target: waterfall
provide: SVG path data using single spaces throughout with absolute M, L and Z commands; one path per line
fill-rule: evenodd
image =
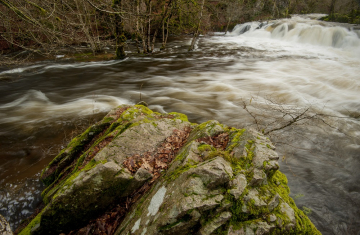
M 251 32 L 255 30 L 260 29 L 267 25 L 267 23 L 261 22 L 251 22 L 247 23 L 241 24 L 235 26 L 233 30 L 229 35 L 234 36 L 243 34 L 247 32 Z
M 255 34 L 255 31 L 261 31 L 268 32 L 267 37 L 280 40 L 298 43 L 309 44 L 319 46 L 324 46 L 338 48 L 355 48 L 359 49 L 360 45 L 359 30 L 355 30 L 350 27 L 350 29 L 321 21 L 308 19 L 304 19 L 298 17 L 290 19 L 273 21 L 268 24 L 264 24 L 259 22 L 253 22 L 236 25 L 233 30 L 229 35 L 233 36 L 237 36 L 241 35 L 246 36 L 259 36 L 259 34 Z M 262 33 L 261 36 L 265 36 Z

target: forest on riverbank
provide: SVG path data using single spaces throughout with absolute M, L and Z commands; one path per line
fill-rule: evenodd
M 86 47 L 93 54 L 102 53 L 105 46 L 116 45 L 116 58 L 125 58 L 125 46 L 128 39 L 133 42 L 138 53 L 152 53 L 155 49 L 165 50 L 169 35 L 190 34 L 194 36 L 189 50 L 193 49 L 195 41 L 198 35 L 213 31 L 227 31 L 239 23 L 256 20 L 260 21 L 283 17 L 287 17 L 291 14 L 324 13 L 329 15 L 323 19 L 330 21 L 338 21 L 346 23 L 360 23 L 360 0 L 328 0 L 322 1 L 308 0 L 157 0 L 39 0 L 0 0 L 0 46 L 1 54 L 11 55 L 11 53 L 26 50 L 28 55 L 35 54 L 41 55 L 47 58 L 55 58 L 61 48 L 71 49 L 80 46 Z M 0 63 L 4 65 L 16 61 L 16 53 L 11 56 L 2 56 Z M 161 42 L 159 48 L 155 48 L 155 42 Z

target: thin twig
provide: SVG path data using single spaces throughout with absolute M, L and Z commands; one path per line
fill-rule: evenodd
M 141 91 L 143 84 L 143 82 L 140 87 L 140 103 L 142 100 L 142 95 Z

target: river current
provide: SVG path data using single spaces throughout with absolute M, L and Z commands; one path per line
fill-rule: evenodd
M 130 52 L 128 58 L 122 61 L 88 62 L 75 63 L 64 60 L 43 62 L 13 69 L 0 68 L 0 211 L 10 222 L 14 229 L 22 219 L 30 215 L 41 199 L 40 194 L 43 187 L 38 178 L 41 170 L 77 131 L 100 119 L 106 112 L 120 104 L 136 104 L 141 99 L 147 102 L 150 108 L 159 112 L 181 112 L 187 114 L 191 122 L 199 122 L 215 119 L 229 126 L 258 128 L 265 131 L 280 128 L 270 134 L 280 156 L 280 168 L 288 177 L 291 194 L 299 208 L 304 210 L 322 234 L 360 234 L 360 38 L 360 31 L 349 25 L 345 27 L 317 21 L 301 16 L 294 16 L 293 18 L 262 23 L 254 22 L 239 25 L 225 35 L 219 33 L 200 37 L 193 52 L 187 52 L 191 37 L 174 38 L 169 44 L 166 52 L 158 52 L 151 56 L 139 56 Z M 279 129 L 298 116 L 304 119 L 283 129 Z

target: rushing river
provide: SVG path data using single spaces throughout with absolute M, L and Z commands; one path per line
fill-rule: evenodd
M 292 195 L 299 208 L 304 209 L 319 230 L 325 234 L 360 234 L 360 30 L 345 28 L 293 16 L 293 19 L 275 21 L 263 24 L 254 22 L 236 26 L 233 31 L 224 36 L 220 34 L 200 37 L 193 52 L 187 52 L 191 38 L 177 38 L 168 43 L 168 50 L 151 56 L 140 56 L 133 54 L 123 61 L 73 63 L 62 60 L 58 62 L 43 62 L 10 70 L 0 69 L 0 212 L 16 227 L 22 219 L 30 215 L 40 200 L 40 193 L 43 187 L 37 179 L 41 170 L 77 131 L 97 120 L 112 108 L 124 103 L 135 104 L 142 98 L 153 109 L 160 112 L 181 112 L 187 114 L 192 123 L 215 119 L 230 126 L 258 128 L 251 113 L 257 120 L 260 129 L 277 128 L 304 112 L 302 121 L 283 129 L 271 133 L 281 159 L 281 169 L 288 177 Z

